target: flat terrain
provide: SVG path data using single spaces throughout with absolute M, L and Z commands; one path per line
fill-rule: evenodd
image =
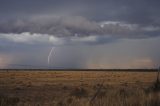
M 159 89 L 157 90 L 154 89 L 154 84 L 156 80 L 157 74 L 156 72 L 126 72 L 120 71 L 122 72 L 106 71 L 22 71 L 15 71 L 0 71 L 0 106 L 58 106 L 125 106 L 123 105 L 130 106 L 158 106 L 160 100 L 159 97 Z

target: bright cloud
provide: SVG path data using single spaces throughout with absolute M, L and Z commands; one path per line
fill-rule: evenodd
M 106 41 L 112 39 L 110 37 L 106 37 L 92 36 L 86 36 L 82 37 L 74 36 L 65 38 L 67 37 L 57 37 L 53 35 L 44 34 L 34 33 L 33 34 L 29 32 L 25 32 L 23 33 L 18 34 L 12 33 L 0 33 L 0 40 L 6 41 L 8 42 L 28 44 L 32 45 L 36 44 L 40 44 L 45 45 L 45 44 L 50 45 L 67 45 L 74 44 L 72 45 L 79 44 L 97 44 L 105 42 L 105 39 L 107 44 L 108 41 Z

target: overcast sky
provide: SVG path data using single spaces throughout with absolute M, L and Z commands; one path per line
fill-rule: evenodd
M 159 50 L 160 42 L 160 0 L 0 0 L 0 68 L 75 68 L 115 68 L 156 68 L 160 63 L 160 48 Z

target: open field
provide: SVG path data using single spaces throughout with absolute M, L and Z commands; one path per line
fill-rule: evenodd
M 156 80 L 157 74 L 156 72 L 122 72 L 124 71 L 119 72 L 109 71 L 110 72 L 104 71 L 12 71 L 5 72 L 7 71 L 0 71 L 0 106 L 158 106 L 160 103 L 160 94 L 159 89 L 154 89 L 154 84 Z

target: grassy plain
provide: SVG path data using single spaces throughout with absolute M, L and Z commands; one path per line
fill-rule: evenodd
M 129 72 L 99 71 L 48 71 L 12 71 L 5 72 L 7 71 L 0 71 L 0 106 L 158 106 L 160 103 L 160 90 L 154 90 L 154 84 L 156 80 L 157 72 Z

